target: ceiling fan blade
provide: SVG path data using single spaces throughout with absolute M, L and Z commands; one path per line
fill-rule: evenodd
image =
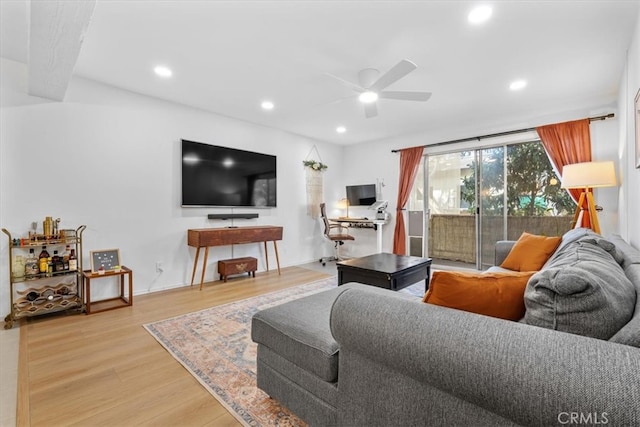
M 369 104 L 364 104 L 364 106 L 365 114 L 366 118 L 371 118 L 377 116 L 377 108 L 376 103 L 367 103 Z
M 377 92 L 382 90 L 392 84 L 406 75 L 417 68 L 416 64 L 408 60 L 403 59 L 383 75 L 376 81 L 373 84 L 370 88 L 370 90 Z
M 406 91 L 386 91 L 378 94 L 380 98 L 401 100 L 416 101 L 427 101 L 431 97 L 432 93 L 428 92 Z
M 354 94 L 351 95 L 339 98 L 329 101 L 316 104 L 313 105 L 314 108 L 324 107 L 337 104 L 345 101 L 346 100 L 357 98 L 358 95 Z
M 326 72 L 324 74 L 335 79 L 339 81 L 346 86 L 357 92 L 361 93 L 366 91 L 366 89 L 354 83 L 348 81 L 330 73 Z

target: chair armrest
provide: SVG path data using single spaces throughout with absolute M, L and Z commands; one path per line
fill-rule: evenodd
M 494 265 L 499 267 L 506 258 L 510 252 L 516 242 L 511 240 L 503 240 L 501 241 L 497 241 L 495 247 L 495 256 Z
M 348 227 L 346 227 L 341 224 L 330 224 L 329 227 L 329 231 L 333 229 L 338 229 L 342 230 L 344 229 L 348 230 Z M 341 230 L 340 233 L 342 233 Z
M 438 406 L 414 391 L 416 382 L 438 392 L 455 404 L 469 404 L 521 425 L 559 425 L 563 413 L 576 413 L 607 418 L 610 425 L 640 425 L 640 349 L 523 324 L 397 298 L 393 293 L 382 295 L 365 290 L 349 289 L 338 296 L 331 311 L 331 330 L 340 347 L 340 394 L 340 401 L 362 402 L 355 394 L 364 390 L 379 390 L 380 384 L 387 376 L 394 376 L 392 389 L 383 394 L 400 400 L 404 408 L 418 407 L 428 418 L 429 410 Z M 359 422 L 369 416 L 384 417 L 387 409 L 384 399 L 373 399 L 368 408 L 358 409 L 359 404 L 352 405 Z M 358 365 L 349 360 L 372 361 L 365 372 L 358 372 Z

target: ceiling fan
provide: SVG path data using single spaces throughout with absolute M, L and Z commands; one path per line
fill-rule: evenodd
M 365 115 L 368 119 L 377 115 L 377 107 L 376 102 L 379 98 L 412 101 L 427 101 L 431 96 L 431 92 L 411 91 L 384 91 L 384 89 L 402 78 L 417 68 L 416 64 L 406 59 L 403 59 L 388 71 L 380 76 L 379 70 L 372 68 L 368 68 L 361 70 L 358 74 L 358 78 L 359 84 L 352 83 L 339 77 L 329 73 L 326 74 L 338 80 L 359 94 L 358 98 L 363 103 Z

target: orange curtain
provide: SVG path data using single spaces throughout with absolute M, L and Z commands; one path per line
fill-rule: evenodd
M 393 253 L 399 255 L 406 255 L 406 236 L 403 212 L 403 209 L 407 202 L 422 158 L 424 147 L 414 147 L 412 148 L 404 149 L 400 151 L 400 172 L 398 194 L 396 212 L 396 221 L 394 233 Z
M 576 163 L 589 162 L 592 160 L 589 122 L 589 118 L 580 120 L 537 127 L 536 130 L 551 161 L 558 173 L 562 176 L 563 166 Z M 577 189 L 568 189 L 572 198 L 577 202 L 583 190 Z M 588 221 L 583 223 L 584 226 L 589 226 L 588 218 L 584 218 Z

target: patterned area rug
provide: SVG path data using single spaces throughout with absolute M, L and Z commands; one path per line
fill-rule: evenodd
M 144 325 L 145 329 L 178 361 L 231 413 L 245 426 L 265 426 L 269 425 L 290 426 L 305 426 L 303 422 L 276 401 L 270 398 L 256 386 L 256 346 L 250 339 L 251 318 L 257 311 L 299 298 L 333 288 L 337 286 L 337 277 L 332 277 L 307 284 L 282 290 Z M 424 292 L 424 283 L 404 288 L 404 292 L 421 296 Z

